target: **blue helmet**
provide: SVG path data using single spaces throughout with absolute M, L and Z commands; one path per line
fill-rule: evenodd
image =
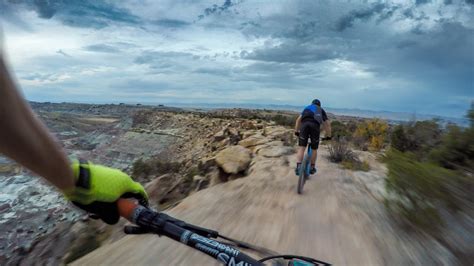
M 321 103 L 319 99 L 314 99 L 312 102 L 312 104 L 314 104 L 320 107 L 321 105 Z

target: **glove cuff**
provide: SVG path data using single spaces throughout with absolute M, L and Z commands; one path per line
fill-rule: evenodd
M 73 173 L 75 180 L 75 185 L 73 188 L 66 190 L 63 191 L 63 194 L 70 200 L 75 200 L 79 195 L 77 194 L 83 194 L 81 193 L 76 193 L 78 192 L 78 188 L 81 189 L 86 189 L 86 190 L 90 189 L 90 171 L 88 167 L 89 162 L 84 160 L 79 159 L 81 160 L 73 160 L 71 165 L 73 172 Z

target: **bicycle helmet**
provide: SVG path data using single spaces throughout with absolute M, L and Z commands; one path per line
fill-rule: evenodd
M 312 102 L 312 104 L 314 104 L 320 107 L 321 105 L 321 103 L 319 99 L 314 99 Z

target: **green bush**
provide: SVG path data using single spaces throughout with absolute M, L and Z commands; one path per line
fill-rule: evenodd
M 471 128 L 463 129 L 455 125 L 448 126 L 447 133 L 443 136 L 441 144 L 430 152 L 429 157 L 432 161 L 446 168 L 451 169 L 463 170 L 474 174 L 474 127 L 471 123 Z
M 401 125 L 397 125 L 394 129 L 391 135 L 391 147 L 396 149 L 402 152 L 404 152 L 408 150 L 408 139 L 406 135 L 404 127 Z
M 466 196 L 466 179 L 461 175 L 455 172 L 441 167 L 431 163 L 418 162 L 415 155 L 411 153 L 402 153 L 394 149 L 387 153 L 385 160 L 388 166 L 388 176 L 386 180 L 386 189 L 388 193 L 386 200 L 386 206 L 392 211 L 399 214 L 414 224 L 426 228 L 435 228 L 442 223 L 438 209 L 456 210 L 460 207 Z

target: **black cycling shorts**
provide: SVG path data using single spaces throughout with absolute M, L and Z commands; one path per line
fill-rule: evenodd
M 311 148 L 314 150 L 318 149 L 319 145 L 320 131 L 320 126 L 318 123 L 314 122 L 303 122 L 300 129 L 299 142 L 299 146 L 304 146 L 305 148 L 308 144 L 308 139 L 311 138 Z

